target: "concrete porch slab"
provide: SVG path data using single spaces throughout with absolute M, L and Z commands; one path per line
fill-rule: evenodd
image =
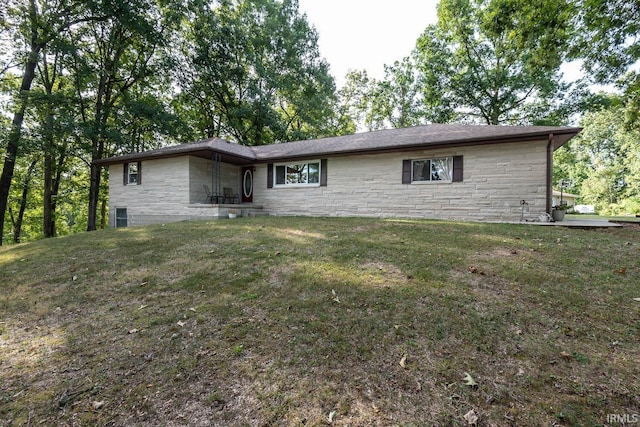
M 552 222 L 517 222 L 521 224 L 543 226 L 555 226 L 571 228 L 587 229 L 608 228 L 618 228 L 623 226 L 617 223 L 606 220 L 595 219 L 591 220 L 587 219 L 566 219 L 562 221 Z

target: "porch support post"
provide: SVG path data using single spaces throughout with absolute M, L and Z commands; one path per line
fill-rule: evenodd
M 213 197 L 220 197 L 220 183 L 221 179 L 220 175 L 221 171 L 221 155 L 218 153 L 212 153 L 212 187 Z

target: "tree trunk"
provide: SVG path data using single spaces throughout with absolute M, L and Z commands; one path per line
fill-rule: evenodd
M 101 201 L 101 217 L 100 228 L 104 230 L 107 226 L 107 201 L 104 197 Z
M 100 181 L 101 175 L 99 166 L 91 164 L 90 169 L 90 184 L 89 195 L 88 218 L 88 222 L 87 231 L 96 231 L 97 215 L 97 208 L 99 200 L 99 193 Z
M 53 208 L 52 204 L 53 198 L 52 188 L 53 174 L 53 160 L 54 160 L 52 135 L 48 134 L 46 137 L 44 157 L 44 181 L 43 204 L 43 233 L 45 238 L 54 237 L 53 222 L 54 224 L 53 213 Z M 47 117 L 47 125 L 49 125 L 52 120 L 48 120 L 51 116 Z
M 13 239 L 15 243 L 20 243 L 21 229 L 22 224 L 28 198 L 28 194 L 31 180 L 33 172 L 38 161 L 39 160 L 35 159 L 31 163 L 25 176 L 23 182 L 23 188 L 19 211 L 17 219 L 14 224 L 14 235 Z
M 2 174 L 0 177 L 0 246 L 3 239 L 5 214 L 7 209 L 9 192 L 14 172 L 16 160 L 18 156 L 23 121 L 28 101 L 29 92 L 35 76 L 35 71 L 39 54 L 40 47 L 36 47 L 31 50 L 29 57 L 25 65 L 19 96 L 19 108 L 14 114 L 10 132 L 8 138 Z
M 51 236 L 54 237 L 57 235 L 56 220 L 56 210 L 57 204 L 60 185 L 62 178 L 62 173 L 67 154 L 67 147 L 66 142 L 63 146 L 63 150 L 59 154 L 58 164 L 57 165 L 55 178 L 52 182 L 52 189 L 51 193 L 52 198 L 51 203 Z
M 101 75 L 96 98 L 95 115 L 95 119 L 92 140 L 92 162 L 90 166 L 90 181 L 88 211 L 88 216 L 87 231 L 96 231 L 97 213 L 99 201 L 101 174 L 101 167 L 94 164 L 95 160 L 102 159 L 104 152 L 104 142 L 103 135 L 106 125 L 109 111 L 108 107 L 111 96 L 110 87 L 112 86 L 108 84 L 108 79 L 104 74 Z
M 66 161 L 67 149 L 65 143 L 58 150 L 55 146 L 52 134 L 46 136 L 46 146 L 44 156 L 44 174 L 43 219 L 43 233 L 45 238 L 56 237 L 56 212 L 57 198 L 62 177 L 62 170 Z M 53 116 L 51 116 L 50 124 L 52 127 Z

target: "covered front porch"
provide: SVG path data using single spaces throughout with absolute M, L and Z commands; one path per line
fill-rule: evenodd
M 214 152 L 198 152 L 191 154 L 189 162 L 189 179 L 190 195 L 189 200 L 191 204 L 206 204 L 216 207 L 231 205 L 253 205 L 253 173 L 255 169 L 253 163 L 241 158 Z
M 250 217 L 264 214 L 262 205 L 254 203 L 253 196 L 253 178 L 254 166 L 245 159 L 227 155 L 223 155 L 218 152 L 214 151 L 206 153 L 199 153 L 191 156 L 189 164 L 190 198 L 190 203 L 188 207 L 194 217 L 218 219 L 234 217 Z

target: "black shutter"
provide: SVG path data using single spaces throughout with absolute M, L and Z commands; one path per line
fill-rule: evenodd
M 271 163 L 269 164 L 267 164 L 267 188 L 273 188 L 273 164 Z
M 327 166 L 328 160 L 326 159 L 322 159 L 321 162 L 321 166 L 320 177 L 321 175 L 320 182 L 320 186 L 327 186 Z
M 454 156 L 453 159 L 453 175 L 452 182 L 462 182 L 463 180 L 463 156 Z
M 123 166 L 124 166 L 123 171 L 123 185 L 128 185 L 128 163 L 124 163 Z
M 141 185 L 142 181 L 142 176 L 141 161 L 140 161 L 138 162 L 137 163 L 137 185 Z
M 402 183 L 405 184 L 409 184 L 412 182 L 411 178 L 412 172 L 411 174 L 411 169 L 412 161 L 410 160 L 403 160 L 402 177 Z

